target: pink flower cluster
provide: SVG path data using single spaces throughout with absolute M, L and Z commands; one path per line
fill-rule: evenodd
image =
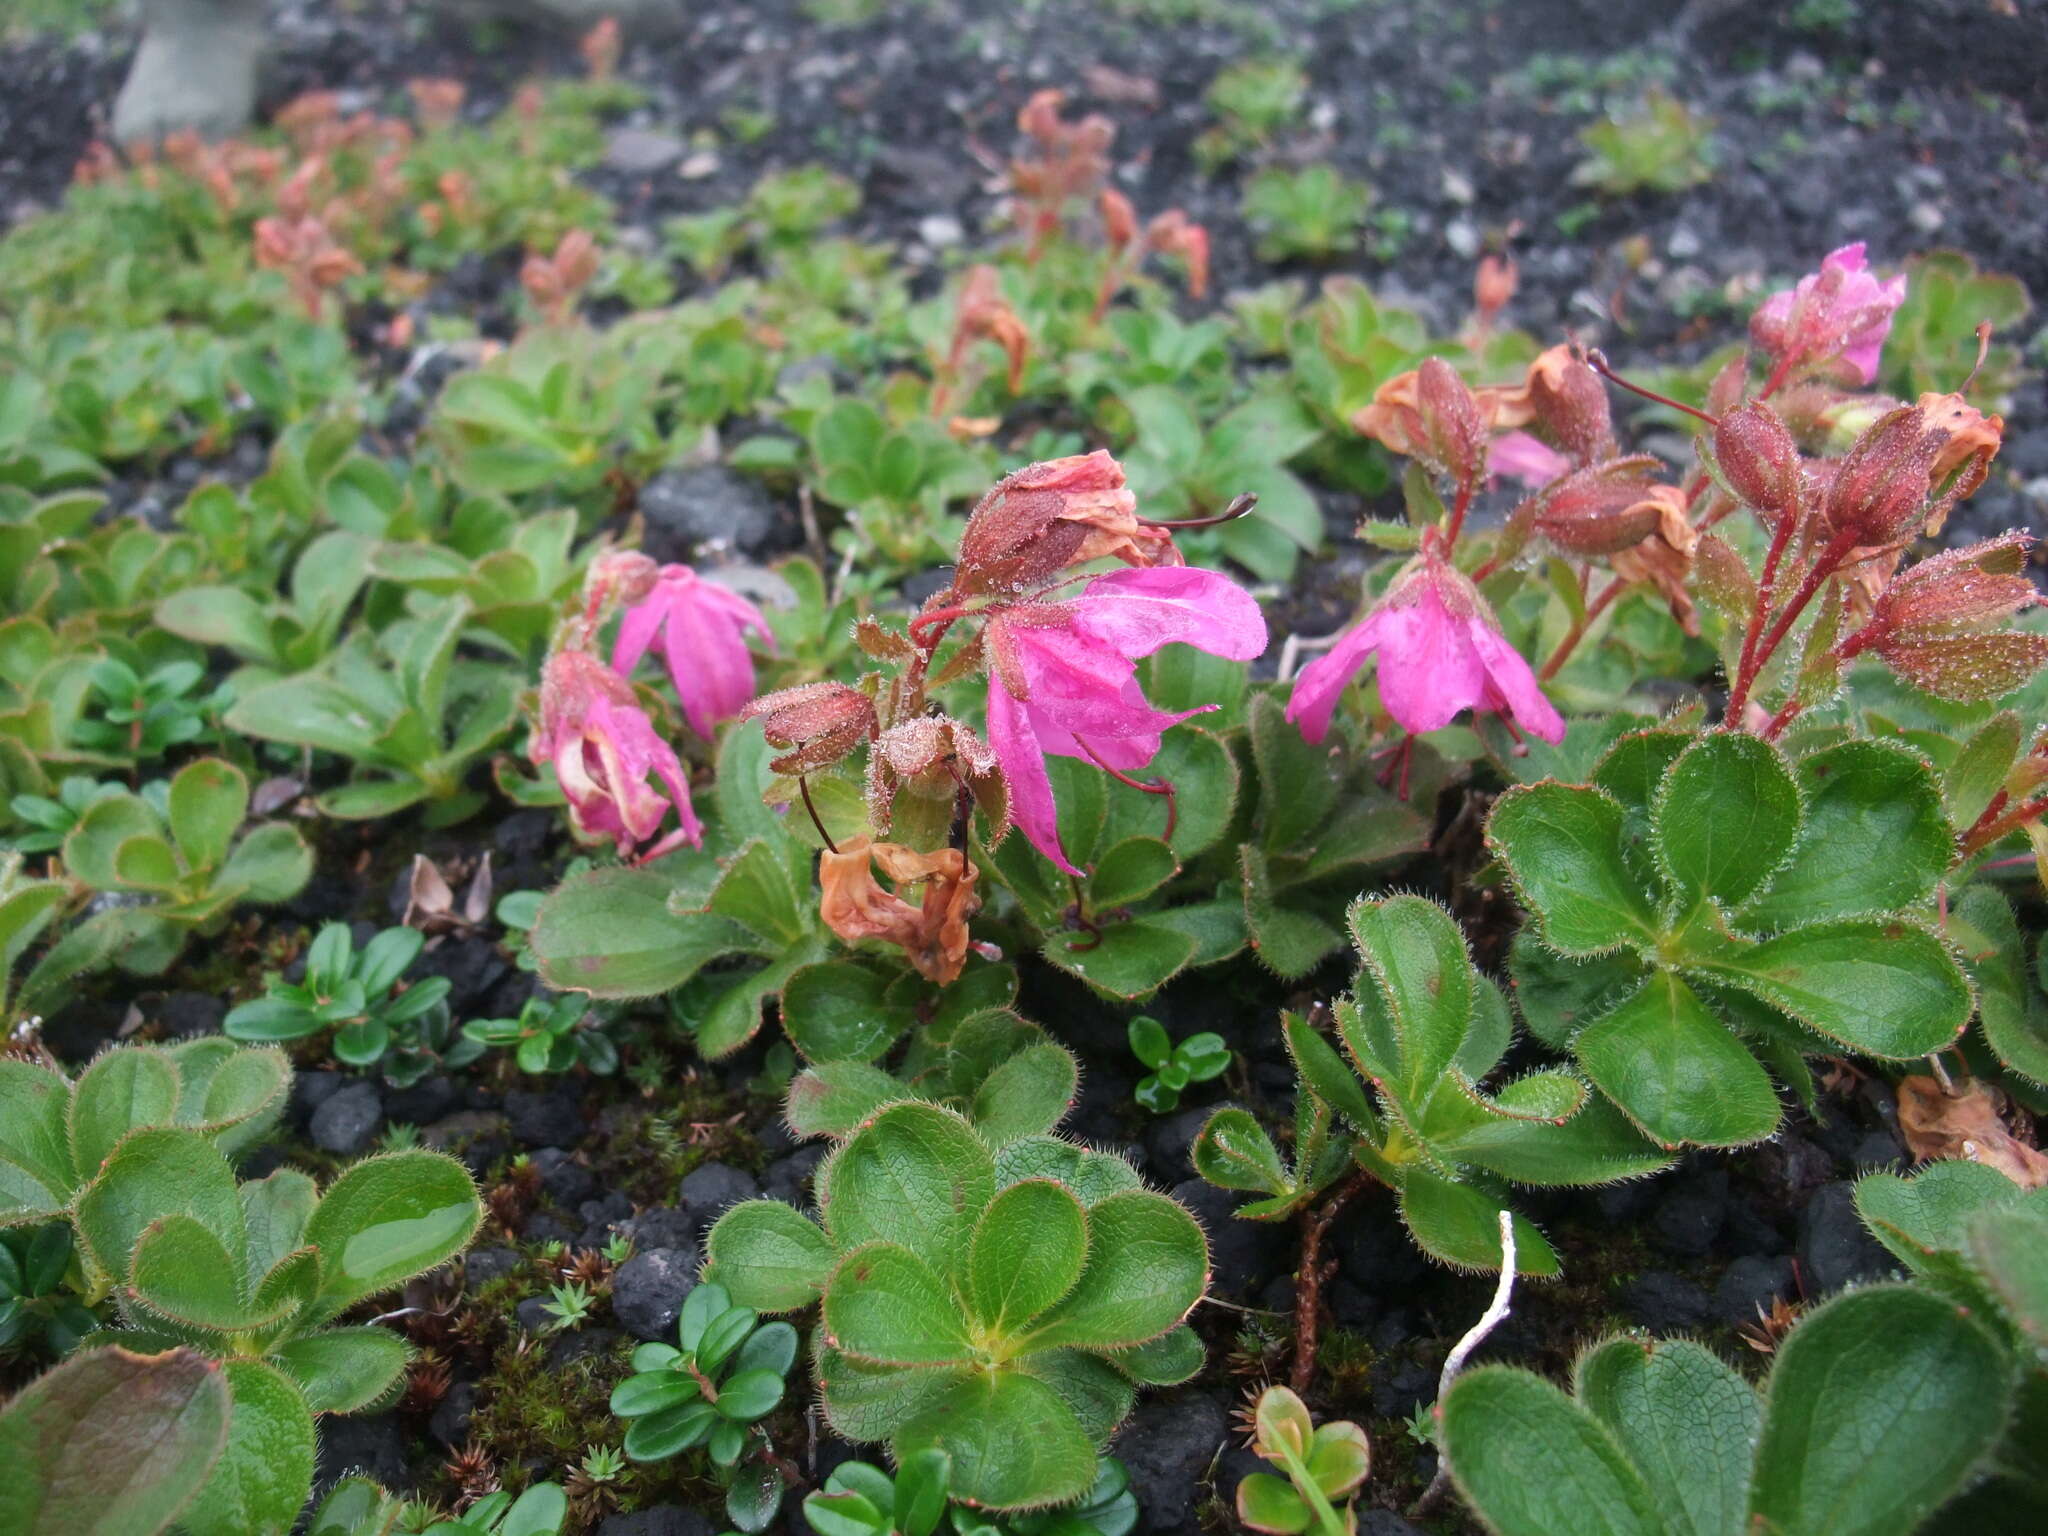
M 1863 241 L 1830 252 L 1817 272 L 1802 277 L 1792 289 L 1773 294 L 1752 316 L 1751 336 L 1777 359 L 1773 377 L 1780 380 L 1810 369 L 1844 374 L 1843 382 L 1866 387 L 1876 380 L 1881 351 L 1896 313 L 1907 295 L 1907 278 L 1902 274 L 1883 282 L 1868 270 Z
M 569 805 L 572 824 L 581 836 L 612 839 L 619 854 L 645 863 L 685 843 L 701 846 L 702 829 L 691 804 L 688 779 L 673 747 L 660 737 L 626 679 L 659 638 L 672 683 L 689 727 L 708 740 L 720 721 L 737 716 L 754 693 L 754 668 L 745 637 L 750 631 L 772 649 L 773 637 L 757 606 L 679 563 L 658 567 L 642 556 L 614 556 L 592 572 L 591 613 L 585 617 L 586 635 L 605 602 L 616 593 L 628 602 L 609 666 L 575 643 L 552 653 L 543 670 L 538 725 L 529 750 L 534 763 L 552 765 Z M 672 807 L 678 823 L 666 836 L 657 836 Z

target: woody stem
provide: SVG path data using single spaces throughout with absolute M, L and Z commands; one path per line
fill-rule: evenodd
M 815 806 L 809 789 L 807 776 L 800 774 L 798 780 L 801 798 L 808 814 L 828 850 L 835 855 L 839 854 L 840 850 L 826 828 Z
M 1163 839 L 1170 842 L 1177 824 L 1177 790 L 1171 780 L 1163 778 L 1151 782 L 1139 781 L 1108 764 L 1084 737 L 1075 737 L 1092 761 L 1107 774 L 1124 785 L 1148 794 L 1163 796 L 1166 801 L 1167 815 Z
M 1368 1177 L 1362 1170 L 1356 1172 L 1315 1212 L 1304 1212 L 1299 1266 L 1296 1278 L 1295 1344 L 1290 1383 L 1296 1394 L 1306 1393 L 1312 1382 L 1317 1352 L 1323 1272 L 1322 1245 L 1327 1231 L 1342 1208 L 1366 1184 Z

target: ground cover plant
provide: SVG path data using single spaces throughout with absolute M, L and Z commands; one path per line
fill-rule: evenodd
M 561 33 L 370 4 L 325 19 L 280 13 L 277 78 L 246 133 L 112 143 L 85 111 L 128 42 L 119 18 L 32 15 L 0 48 L 0 1090 L 0 1527 L 13 1531 L 1127 1536 L 1128 1532 L 1960 1532 L 2039 1524 L 2048 1069 L 2048 652 L 2033 535 L 2047 505 L 2040 250 L 2039 38 L 1980 8 L 1727 7 L 1589 20 L 1571 7 L 1067 4 L 991 18 L 949 6 L 721 4 L 662 28 L 598 9 Z

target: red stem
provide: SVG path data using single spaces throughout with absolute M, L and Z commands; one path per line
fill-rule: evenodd
M 1629 583 L 1621 577 L 1615 577 L 1593 600 L 1586 608 L 1583 619 L 1577 621 L 1562 639 L 1537 675 L 1538 682 L 1547 682 L 1560 670 L 1592 625 L 1627 587 Z

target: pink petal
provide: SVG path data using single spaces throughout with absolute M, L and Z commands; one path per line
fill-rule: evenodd
M 664 638 L 670 677 L 691 729 L 707 740 L 713 736 L 718 723 L 737 714 L 754 692 L 753 663 L 738 629 L 721 609 L 698 599 L 706 584 L 700 583 L 670 609 Z
M 1094 579 L 1075 604 L 1074 627 L 1132 659 L 1149 655 L 1169 643 L 1187 643 L 1218 657 L 1250 661 L 1264 652 L 1268 631 L 1257 601 L 1234 582 L 1219 573 L 1195 567 L 1160 567 L 1122 569 Z
M 1562 740 L 1566 724 L 1542 690 L 1528 662 L 1499 633 L 1481 620 L 1474 620 L 1469 638 L 1488 675 L 1490 690 L 1505 706 L 1504 712 L 1532 734 L 1554 745 Z
M 1347 633 L 1330 650 L 1306 665 L 1296 677 L 1284 717 L 1297 725 L 1308 742 L 1318 745 L 1325 739 L 1338 699 L 1380 643 L 1383 610 L 1376 611 Z
M 668 611 L 662 588 L 658 586 L 650 596 L 627 610 L 622 620 L 613 652 L 612 668 L 622 676 L 629 676 L 650 647 Z
M 1398 723 L 1412 734 L 1422 734 L 1445 726 L 1461 711 L 1480 703 L 1486 683 L 1485 669 L 1467 634 L 1471 621 L 1460 621 L 1450 614 L 1433 586 L 1424 586 L 1416 604 L 1387 609 L 1379 657 L 1379 685 L 1383 704 Z
M 1024 708 L 991 676 L 987 709 L 988 742 L 1007 783 L 1012 814 L 1016 825 L 1033 847 L 1066 873 L 1077 876 L 1083 873 L 1067 859 L 1058 836 L 1057 810 L 1040 743 Z
M 1545 485 L 1572 468 L 1571 460 L 1529 433 L 1517 430 L 1507 433 L 1491 442 L 1487 466 L 1489 474 L 1516 479 L 1532 487 Z
M 1838 248 L 1825 257 L 1822 264 L 1822 271 L 1832 268 L 1840 269 L 1846 274 L 1855 274 L 1864 271 L 1867 265 L 1866 256 L 1867 242 L 1858 241 Z
M 775 639 L 766 617 L 756 605 L 737 592 L 716 581 L 706 579 L 700 584 L 704 599 L 724 612 L 733 622 L 735 629 L 742 631 L 750 629 L 760 637 L 765 649 L 772 652 L 776 649 Z

